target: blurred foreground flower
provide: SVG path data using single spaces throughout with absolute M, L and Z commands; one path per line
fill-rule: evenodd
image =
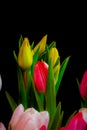
M 47 130 L 47 128 L 49 120 L 49 113 L 46 111 L 39 112 L 37 111 L 33 108 L 29 108 L 24 111 L 24 108 L 22 104 L 19 104 L 19 105 L 15 110 L 9 123 L 9 127 L 8 130 Z
M 81 108 L 70 120 L 66 126 L 61 128 L 60 130 L 87 130 L 87 108 Z
M 6 130 L 6 129 L 3 123 L 1 121 L 0 123 L 0 130 Z

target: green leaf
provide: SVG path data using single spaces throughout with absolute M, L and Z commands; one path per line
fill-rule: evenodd
M 10 94 L 6 91 L 5 92 L 6 96 L 9 103 L 11 107 L 12 111 L 13 112 L 17 106 L 16 102 L 14 100 Z
M 52 64 L 52 60 L 50 57 L 49 64 L 48 75 L 47 82 L 47 86 L 45 94 L 46 104 L 46 110 L 49 112 L 50 116 L 50 120 L 51 120 L 55 112 L 56 108 L 56 98 L 55 91 L 54 78 L 54 74 Z
M 34 47 L 34 40 L 31 45 L 31 49 L 35 48 Z
M 56 42 L 54 40 L 51 44 L 47 45 L 46 44 L 45 51 L 43 53 L 42 52 L 40 56 L 39 54 L 39 59 L 45 59 L 43 60 L 47 62 L 48 60 L 47 61 L 48 57 L 48 53 L 49 51 L 52 47 L 56 47 Z
M 38 56 L 39 48 L 40 48 L 39 46 L 35 53 L 33 57 L 33 63 L 31 67 L 31 72 L 33 76 L 34 69 L 34 66 L 38 60 L 38 58 L 39 54 Z
M 19 50 L 22 44 L 23 40 L 23 39 L 22 34 L 19 39 L 18 45 L 19 43 Z
M 48 48 L 50 49 L 54 47 L 56 47 L 56 41 L 54 41 L 50 44 L 49 44 Z
M 13 51 L 13 55 L 17 63 L 18 61 L 16 60 L 18 60 L 17 56 L 15 52 L 16 51 Z
M 44 102 L 42 102 L 42 98 L 37 91 L 34 84 L 33 77 L 32 80 L 32 84 L 34 92 L 38 106 L 39 111 L 43 111 L 44 109 Z
M 78 90 L 80 88 L 80 84 L 78 78 L 76 78 L 77 83 L 78 87 Z
M 25 87 L 27 95 L 28 97 L 30 89 L 32 81 L 31 80 L 31 69 L 30 68 L 26 70 L 26 86 Z
M 54 66 L 52 67 L 54 68 L 58 65 L 60 61 L 60 57 L 58 57 Z
M 56 85 L 56 95 L 59 89 L 60 84 L 64 74 L 66 68 L 70 58 L 70 56 L 66 58 L 62 63 L 60 68 L 59 75 Z
M 25 89 L 23 77 L 22 72 L 20 67 L 18 65 L 17 74 L 18 78 L 18 82 L 19 94 L 19 102 L 22 103 L 25 109 L 27 108 L 27 98 Z
M 62 123 L 63 117 L 64 112 L 62 111 L 61 110 L 61 102 L 59 102 L 56 108 L 56 110 L 54 116 L 49 124 L 48 130 L 52 130 L 56 128 L 58 128 L 59 129 Z

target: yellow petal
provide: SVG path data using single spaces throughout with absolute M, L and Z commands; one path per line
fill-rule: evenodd
M 33 61 L 33 57 L 31 49 L 28 38 L 24 38 L 22 45 L 19 51 L 18 58 L 18 62 L 19 66 L 23 68 L 24 69 L 26 69 L 31 66 Z
M 34 47 L 33 51 L 34 51 L 35 54 L 36 50 L 39 48 L 39 55 L 45 51 L 46 43 L 47 42 L 47 35 L 46 35 L 41 39 L 40 42 Z M 40 48 L 39 47 L 40 47 Z
M 52 47 L 49 53 L 49 57 L 52 58 L 52 66 L 54 66 L 56 62 L 59 57 L 59 54 L 57 48 L 53 47 L 53 49 Z M 54 73 L 60 69 L 60 61 L 57 66 L 56 64 L 56 67 L 54 69 Z

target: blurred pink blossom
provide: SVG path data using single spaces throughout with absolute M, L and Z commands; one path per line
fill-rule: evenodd
M 24 108 L 22 104 L 20 104 L 15 110 L 13 114 L 9 123 L 9 125 L 8 130 L 10 130 L 10 128 L 13 130 L 29 130 L 27 129 L 32 130 L 47 130 L 47 128 L 49 121 L 49 113 L 46 111 L 39 112 L 33 108 L 29 108 L 24 111 Z
M 3 123 L 1 121 L 0 123 L 0 130 L 6 130 L 6 129 Z
M 81 108 L 71 119 L 68 124 L 65 128 L 63 127 L 60 128 L 60 130 L 87 130 L 87 108 Z

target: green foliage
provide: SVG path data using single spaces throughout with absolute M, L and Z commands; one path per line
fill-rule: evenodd
M 6 96 L 9 103 L 11 107 L 12 111 L 13 112 L 17 106 L 16 102 L 14 100 L 10 94 L 6 91 L 5 92 Z
M 70 58 L 70 56 L 69 56 L 66 58 L 65 59 L 62 63 L 60 69 L 58 79 L 56 85 L 56 95 L 59 89 L 59 87 L 63 77 L 65 71 Z

